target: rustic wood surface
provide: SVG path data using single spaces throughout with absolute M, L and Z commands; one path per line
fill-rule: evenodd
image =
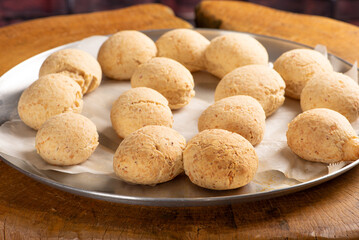
M 196 9 L 196 22 L 199 27 L 217 28 L 241 31 L 278 37 L 302 43 L 313 47 L 318 44 L 322 44 L 328 47 L 328 51 L 344 59 L 353 63 L 355 60 L 359 61 L 359 27 L 329 18 L 318 16 L 290 13 L 246 2 L 232 1 L 203 1 Z
M 156 238 L 167 239 L 242 239 L 295 238 L 301 239 L 320 238 L 359 238 L 359 167 L 331 181 L 305 191 L 273 199 L 241 204 L 211 207 L 173 208 L 135 206 L 111 203 L 86 198 L 60 191 L 37 182 L 13 169 L 0 161 L 0 239 L 110 239 L 114 238 L 133 239 L 141 238 L 146 239 Z M 33 55 L 58 45 L 64 44 L 94 34 L 107 34 L 122 29 L 145 29 L 179 27 L 190 27 L 187 23 L 175 18 L 167 8 L 157 5 L 147 5 L 116 11 L 36 20 L 0 29 L 0 75 L 16 64 Z M 298 40 L 316 39 L 318 36 L 312 32 L 304 37 L 295 37 Z M 261 27 L 271 36 L 271 29 L 257 24 L 252 31 L 259 32 Z M 262 15 L 261 7 L 257 12 L 253 10 L 252 14 Z M 279 32 L 279 27 L 272 30 L 273 36 Z M 277 15 L 273 14 L 273 20 L 277 20 Z M 316 25 L 316 18 L 313 18 L 313 25 Z

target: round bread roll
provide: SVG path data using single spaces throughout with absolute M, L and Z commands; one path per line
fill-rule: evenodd
M 182 153 L 186 144 L 185 138 L 173 129 L 163 126 L 146 126 L 132 133 L 125 138 L 118 147 L 113 159 L 113 167 L 116 174 L 118 176 L 125 181 L 131 183 L 153 185 L 171 180 L 183 171 L 183 164 Z
M 265 128 L 265 113 L 262 107 L 257 100 L 249 96 L 237 95 L 219 100 L 207 108 L 201 115 L 198 122 L 198 130 L 202 131 L 206 129 L 223 129 L 240 134 L 245 138 L 254 146 L 260 143 L 263 139 Z
M 314 50 L 306 49 L 295 49 L 284 53 L 274 62 L 274 68 L 282 77 L 286 84 L 285 95 L 292 98 L 296 99 L 300 99 L 300 95 L 306 83 L 316 75 L 325 72 L 329 72 L 333 71 L 332 65 L 330 63 L 327 58 L 320 53 Z
M 287 137 L 287 142 L 292 151 L 304 159 L 315 162 L 332 163 L 343 161 L 353 161 L 359 158 L 359 141 L 356 133 L 349 122 L 344 116 L 337 112 L 326 108 L 316 108 L 303 112 L 293 119 L 288 126 Z
M 202 70 L 204 69 L 204 63 L 203 58 L 204 52 L 210 42 L 203 36 L 199 33 L 193 30 L 189 29 L 174 29 L 163 34 L 156 42 L 159 57 L 165 57 L 173 59 L 177 61 L 183 65 L 191 72 Z
M 82 90 L 83 94 L 88 93 L 93 91 L 100 85 L 102 77 L 102 73 L 101 68 L 99 64 L 95 58 L 88 53 L 84 51 L 77 49 L 63 49 L 52 54 L 44 61 L 40 69 L 39 75 L 40 77 L 48 74 L 55 73 L 60 73 L 69 76 L 79 84 Z
M 39 79 L 30 85 L 22 94 L 18 103 L 18 112 L 21 119 L 25 124 L 37 131 L 47 119 L 55 115 L 66 112 L 80 113 L 83 107 L 82 92 L 80 86 L 68 76 L 61 74 L 50 74 L 39 78 Z
M 110 115 L 113 128 L 120 137 L 124 138 L 131 133 L 142 127 L 149 125 L 160 125 L 170 127 L 172 127 L 173 121 L 173 116 L 168 104 L 166 98 L 156 91 L 152 89 L 144 87 L 140 87 L 138 88 L 133 88 L 123 93 L 113 104 Z
M 136 87 L 148 87 L 156 90 L 162 94 L 168 100 L 170 109 L 178 109 L 183 107 L 187 105 L 195 94 L 194 87 L 194 82 L 193 77 L 189 71 L 182 65 L 174 60 L 168 58 L 158 57 L 154 58 L 138 67 L 131 79 L 131 86 L 135 88 Z
M 99 143 L 98 140 L 98 135 L 95 124 L 87 118 L 79 114 L 73 113 L 63 113 L 50 118 L 44 123 L 36 134 L 35 145 L 38 154 L 47 162 L 51 164 L 65 166 L 78 164 L 87 160 L 95 150 Z
M 183 153 L 184 170 L 186 174 L 193 183 L 199 186 L 210 189 L 219 190 L 235 189 L 243 186 L 247 184 L 253 179 L 258 167 L 258 159 L 254 147 L 244 138 L 241 135 L 220 129 L 213 129 L 203 131 L 198 134 L 189 141 Z
M 126 31 L 121 31 L 113 35 L 106 40 L 101 47 L 98 54 L 98 60 L 100 64 L 105 75 L 110 78 L 118 80 L 123 80 L 130 79 L 134 72 L 140 64 L 144 63 L 157 55 L 157 49 L 155 43 L 148 37 L 144 34 L 137 31 L 128 30 Z
M 230 72 L 236 68 L 246 65 L 257 64 L 264 65 L 268 65 L 268 54 L 265 48 L 254 38 L 248 35 L 239 33 L 230 34 L 219 36 L 213 39 L 210 43 L 205 52 L 205 62 L 206 70 L 219 78 L 223 78 L 226 74 Z
M 301 94 L 300 104 L 303 111 L 315 108 L 328 108 L 337 111 L 343 115 L 351 122 L 355 121 L 358 117 L 359 111 L 359 86 L 354 80 L 347 76 L 343 74 L 335 72 L 328 72 L 317 75 L 305 85 Z
M 269 67 L 264 65 L 249 65 L 240 67 L 227 74 L 219 83 L 215 91 L 215 101 L 228 97 L 238 95 L 247 95 L 252 97 L 259 101 L 263 108 L 267 117 L 276 111 L 279 107 L 283 105 L 285 98 L 284 96 L 285 82 L 277 72 Z

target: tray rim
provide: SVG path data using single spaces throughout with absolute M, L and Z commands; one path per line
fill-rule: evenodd
M 359 159 L 334 172 L 318 178 L 289 187 L 267 191 L 254 193 L 228 196 L 212 197 L 188 198 L 162 198 L 140 197 L 134 197 L 100 192 L 81 189 L 63 184 L 51 179 L 25 170 L 8 161 L 0 152 L 0 159 L 8 165 L 29 177 L 39 182 L 63 191 L 86 197 L 110 202 L 123 203 L 133 205 L 155 206 L 172 207 L 208 206 L 209 205 L 220 205 L 238 202 L 246 202 L 258 200 L 263 200 L 277 197 L 304 190 L 318 185 L 331 180 L 348 171 L 359 164 Z
M 236 202 L 244 202 L 267 199 L 281 196 L 300 191 L 313 187 L 339 176 L 359 164 L 359 159 L 334 172 L 318 178 L 313 179 L 309 181 L 297 184 L 289 187 L 261 192 L 237 195 L 213 197 L 170 198 L 160 197 L 159 198 L 130 196 L 87 190 L 70 186 L 32 172 L 27 171 L 17 166 L 3 156 L 7 154 L 0 152 L 0 159 L 8 165 L 29 177 L 37 181 L 58 189 L 74 194 L 95 199 L 112 202 L 136 205 L 154 206 L 175 207 L 195 206 L 218 205 L 228 204 Z M 289 40 L 276 37 L 259 34 L 229 30 L 202 28 L 193 28 L 193 30 L 200 31 L 231 33 L 244 33 L 253 36 L 262 37 L 300 46 L 311 49 L 314 49 L 307 45 Z M 0 77 L 0 87 L 4 78 L 18 67 L 43 55 L 48 55 L 49 53 L 57 51 L 61 49 L 70 47 L 80 42 L 82 40 L 79 40 L 50 49 L 35 55 L 25 60 L 14 66 Z M 146 34 L 156 32 L 163 33 L 173 29 L 152 29 L 140 31 Z M 349 66 L 353 66 L 354 65 L 345 60 L 330 53 L 327 55 L 333 57 Z

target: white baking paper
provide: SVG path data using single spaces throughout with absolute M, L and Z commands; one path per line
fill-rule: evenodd
M 111 80 L 104 78 L 100 87 L 93 92 L 84 96 L 84 106 L 82 114 L 92 120 L 97 126 L 100 144 L 92 156 L 85 162 L 79 165 L 64 167 L 50 165 L 43 161 L 34 148 L 36 131 L 28 127 L 19 119 L 14 119 L 0 126 L 0 152 L 26 161 L 41 170 L 53 170 L 73 174 L 85 173 L 102 174 L 114 177 L 112 166 L 112 157 L 121 141 L 112 128 L 110 118 L 110 110 L 113 102 L 125 91 L 131 88 L 129 81 L 119 81 Z M 266 120 L 266 129 L 263 141 L 255 148 L 259 158 L 259 168 L 253 182 L 261 186 L 259 191 L 271 190 L 293 185 L 320 177 L 343 167 L 345 163 L 338 164 L 331 166 L 327 164 L 309 162 L 298 157 L 288 147 L 286 141 L 287 124 L 301 112 L 299 101 L 286 98 L 283 106 Z M 188 140 L 198 133 L 197 122 L 200 115 L 206 108 L 214 102 L 214 90 L 220 80 L 205 72 L 194 73 L 196 95 L 188 105 L 182 109 L 174 111 L 174 129 L 181 133 Z M 99 46 L 108 38 L 103 36 L 96 36 L 82 40 L 77 47 L 86 51 L 96 57 Z M 357 132 L 359 129 L 359 120 L 352 124 Z M 350 75 L 357 74 L 354 68 Z
M 352 66 L 348 71 L 344 73 L 346 75 L 353 79 L 357 84 L 358 82 L 358 70 L 357 61 L 355 61 Z M 314 49 L 322 54 L 327 58 L 328 58 L 328 54 L 326 46 L 319 44 L 317 45 L 316 45 Z

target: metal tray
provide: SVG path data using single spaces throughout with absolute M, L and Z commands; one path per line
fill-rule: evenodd
M 154 187 L 148 186 L 131 185 L 107 176 L 85 173 L 73 175 L 54 171 L 43 171 L 37 169 L 23 160 L 1 153 L 0 154 L 1 159 L 10 166 L 18 170 L 28 176 L 43 183 L 62 190 L 83 196 L 107 201 L 131 204 L 158 206 L 192 206 L 215 205 L 258 200 L 271 198 L 303 190 L 322 183 L 334 178 L 349 170 L 359 164 L 359 160 L 354 162 L 335 172 L 316 179 L 289 187 L 268 191 L 251 193 L 249 185 L 236 190 L 220 191 L 209 190 L 198 187 L 191 183 L 186 176 L 181 175 L 169 182 L 158 185 Z M 50 54 L 61 49 L 74 46 L 76 42 L 55 48 L 37 55 L 19 64 L 0 77 L 0 124 L 2 124 L 13 116 L 17 114 L 16 109 L 18 100 L 22 91 L 31 84 L 32 79 L 37 79 L 38 71 L 44 59 Z M 269 54 L 270 61 L 274 61 L 278 57 L 284 52 L 296 48 L 310 48 L 304 45 L 282 39 L 260 35 L 250 34 L 263 44 L 266 48 Z M 352 65 L 345 61 L 339 58 L 329 54 L 329 58 L 333 64 L 334 70 L 343 72 L 349 70 Z M 230 31 L 207 29 L 195 29 L 209 39 L 211 39 L 219 35 L 229 33 Z M 155 40 L 168 30 L 152 30 L 143 32 Z

